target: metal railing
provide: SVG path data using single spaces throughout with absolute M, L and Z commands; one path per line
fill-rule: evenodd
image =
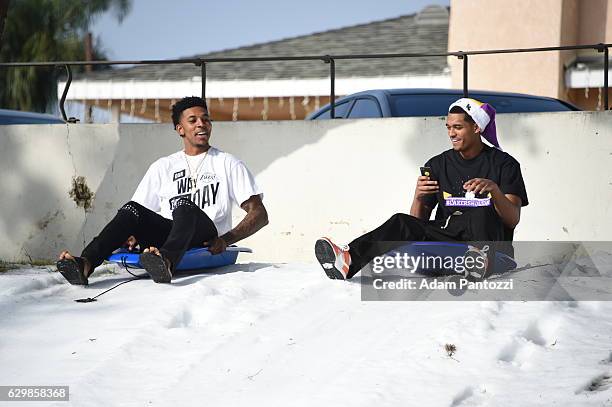
M 335 77 L 336 61 L 358 59 L 418 58 L 425 57 L 456 57 L 462 61 L 463 75 L 463 97 L 469 97 L 468 78 L 469 56 L 476 55 L 486 55 L 541 52 L 578 50 L 595 50 L 603 54 L 604 96 L 604 110 L 609 110 L 608 89 L 609 49 L 612 44 L 598 43 L 598 44 L 567 46 L 527 48 L 485 50 L 479 51 L 461 51 L 442 53 L 405 53 L 371 54 L 314 55 L 298 56 L 260 57 L 199 58 L 193 58 L 158 60 L 129 60 L 107 61 L 67 61 L 45 62 L 22 62 L 0 63 L 0 67 L 65 67 L 68 78 L 58 106 L 64 120 L 67 121 L 64 105 L 69 88 L 72 81 L 72 73 L 71 66 L 98 65 L 154 65 L 193 64 L 201 67 L 201 91 L 202 97 L 206 98 L 206 70 L 207 64 L 218 63 L 247 62 L 313 61 L 321 61 L 330 65 L 330 102 L 331 106 L 330 113 L 331 118 L 335 118 L 335 102 Z

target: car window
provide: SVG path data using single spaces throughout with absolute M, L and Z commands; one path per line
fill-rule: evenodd
M 463 96 L 460 94 L 397 94 L 390 97 L 390 101 L 392 116 L 397 117 L 422 116 L 443 116 L 447 114 L 448 106 Z M 556 100 L 541 98 L 535 98 L 511 96 L 484 95 L 475 93 L 469 95 L 476 99 L 490 104 L 496 109 L 497 113 L 536 112 L 568 111 L 572 110 L 570 107 Z
M 447 114 L 448 106 L 461 97 L 450 94 L 398 94 L 390 96 L 390 104 L 391 112 L 393 117 L 428 116 L 443 116 Z
M 524 97 L 500 96 L 484 96 L 474 95 L 475 98 L 481 101 L 491 104 L 496 110 L 499 113 L 528 112 L 543 112 L 566 111 L 572 110 L 571 108 L 556 100 Z
M 382 117 L 381 110 L 377 101 L 373 99 L 367 98 L 361 98 L 356 100 L 349 114 L 348 118 L 377 118 Z
M 338 104 L 335 107 L 335 118 L 346 118 L 347 111 L 353 100 L 349 100 Z M 317 120 L 322 119 L 331 119 L 331 110 L 328 106 L 321 114 L 313 118 L 313 119 Z

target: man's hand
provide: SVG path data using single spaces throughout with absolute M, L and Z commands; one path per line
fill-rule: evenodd
M 133 235 L 129 237 L 124 244 L 124 248 L 125 246 L 129 251 L 133 251 L 134 249 L 138 244 L 137 239 Z
M 264 226 L 268 224 L 268 218 L 266 210 L 259 195 L 254 195 L 241 204 L 241 208 L 247 212 L 245 218 L 234 228 L 221 236 L 216 238 L 209 242 L 203 243 L 209 247 L 209 251 L 213 254 L 217 254 L 226 250 L 227 246 L 231 245 L 255 233 Z
M 496 183 L 492 180 L 481 178 L 475 178 L 466 182 L 463 186 L 466 191 L 470 191 L 481 194 L 486 193 L 490 193 L 496 211 L 505 225 L 510 229 L 514 229 L 520 220 L 520 213 L 522 202 L 518 196 L 511 194 L 504 194 Z
M 420 219 L 427 220 L 430 216 L 433 209 L 425 204 L 425 198 L 438 192 L 439 190 L 438 182 L 430 179 L 428 176 L 418 176 L 417 182 L 414 196 L 410 211 L 410 215 Z
M 428 195 L 433 194 L 438 192 L 439 190 L 438 182 L 430 179 L 430 177 L 426 176 L 419 176 L 417 180 L 416 188 L 415 193 L 415 199 L 421 200 Z
M 476 194 L 490 193 L 493 195 L 497 193 L 497 192 L 501 193 L 499 187 L 496 183 L 491 180 L 483 178 L 473 178 L 464 183 L 463 187 L 466 191 L 470 191 Z
M 221 237 L 216 237 L 216 238 L 209 242 L 204 242 L 204 246 L 209 248 L 210 253 L 213 254 L 217 254 L 221 253 L 226 250 L 226 249 L 228 245 L 226 241 Z

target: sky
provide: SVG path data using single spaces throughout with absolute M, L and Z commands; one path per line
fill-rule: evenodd
M 430 4 L 449 5 L 449 0 L 311 0 L 302 2 L 271 0 L 227 0 L 214 2 L 207 0 L 134 0 L 131 12 L 120 25 L 112 12 L 103 15 L 93 24 L 92 33 L 100 40 L 108 58 L 118 60 L 165 59 L 194 56 L 193 55 L 265 42 L 395 17 L 416 12 Z

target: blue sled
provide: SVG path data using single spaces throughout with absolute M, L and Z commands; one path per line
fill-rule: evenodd
M 252 253 L 251 249 L 243 247 L 230 246 L 223 252 L 219 254 L 213 255 L 209 252 L 208 248 L 194 248 L 187 251 L 177 266 L 175 270 L 194 270 L 218 267 L 235 264 L 239 253 L 244 252 Z M 139 262 L 140 258 L 140 253 L 136 253 L 121 249 L 110 256 L 107 260 L 121 265 L 125 265 L 137 268 L 142 268 Z
M 455 258 L 462 257 L 468 249 L 468 245 L 461 242 L 430 242 L 412 242 L 397 248 L 387 253 L 388 256 L 394 256 L 395 253 L 406 254 L 413 257 L 426 256 L 438 256 L 443 258 L 447 256 Z M 493 274 L 502 274 L 517 268 L 517 263 L 513 258 L 501 252 L 496 252 L 495 266 L 493 270 Z M 451 270 L 439 270 L 435 269 L 419 268 L 416 272 L 420 274 L 442 273 L 451 274 L 456 274 Z

